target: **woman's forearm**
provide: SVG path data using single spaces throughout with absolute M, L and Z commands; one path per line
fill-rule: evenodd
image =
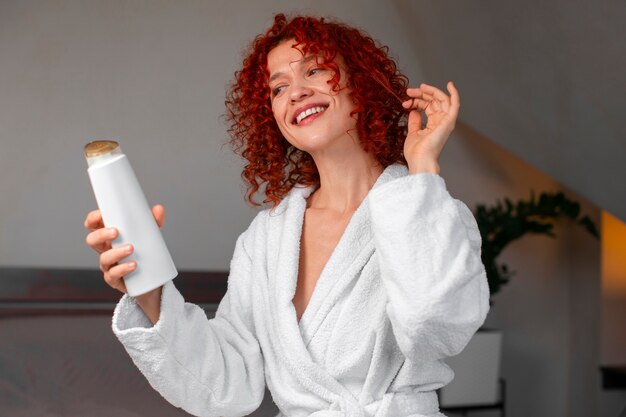
M 162 287 L 155 288 L 156 289 L 142 295 L 134 297 L 137 303 L 144 312 L 144 313 L 154 326 L 159 319 L 160 315 L 161 296 L 162 292 Z

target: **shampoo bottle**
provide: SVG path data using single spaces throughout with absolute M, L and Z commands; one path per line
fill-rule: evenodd
M 130 243 L 134 246 L 134 251 L 124 262 L 135 260 L 137 265 L 136 269 L 123 278 L 129 296 L 138 296 L 159 287 L 177 276 L 177 271 L 151 210 L 128 159 L 115 141 L 95 141 L 85 145 L 85 154 L 88 165 L 88 172 L 98 206 L 101 212 L 105 227 L 115 227 L 118 231 L 118 237 L 111 243 L 114 248 Z

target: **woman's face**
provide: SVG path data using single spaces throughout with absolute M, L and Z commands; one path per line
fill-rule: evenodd
M 270 51 L 268 55 L 269 86 L 273 114 L 280 130 L 286 139 L 298 149 L 311 153 L 326 149 L 339 138 L 346 136 L 356 138 L 356 117 L 349 114 L 355 109 L 355 105 L 349 95 L 350 90 L 345 88 L 346 76 L 340 58 L 337 62 L 340 70 L 340 80 L 339 91 L 332 91 L 332 86 L 329 82 L 333 75 L 332 70 L 318 65 L 314 55 L 303 56 L 299 50 L 292 47 L 296 41 L 289 40 L 283 42 Z

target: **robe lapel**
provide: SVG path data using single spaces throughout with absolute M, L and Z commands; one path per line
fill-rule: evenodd
M 292 301 L 297 281 L 299 250 L 300 239 L 307 196 L 312 192 L 312 188 L 302 188 L 298 187 L 291 191 L 288 198 L 277 209 L 282 210 L 274 220 L 279 230 L 274 229 L 270 222 L 270 228 L 280 236 L 278 245 L 279 249 L 275 261 L 275 273 L 268 278 L 271 314 L 268 318 L 274 331 L 272 341 L 292 376 L 304 387 L 310 392 L 316 394 L 331 404 L 339 405 L 340 409 L 354 411 L 354 416 L 361 415 L 358 409 L 358 403 L 351 393 L 317 364 L 313 361 L 305 345 L 301 336 L 294 306 Z
M 373 254 L 375 249 L 371 227 L 368 198 L 368 194 L 354 213 L 336 247 L 323 269 L 317 282 L 310 300 L 300 320 L 299 327 L 305 346 L 308 346 L 320 326 L 340 298 L 345 295 L 345 290 L 360 276 L 359 272 Z M 406 167 L 399 165 L 391 165 L 384 170 L 373 186 L 373 189 L 393 179 L 406 175 L 407 171 Z M 294 194 L 293 198 L 301 198 L 305 204 L 298 222 L 302 228 L 306 199 L 314 189 L 310 188 L 305 191 Z M 292 299 L 297 283 L 297 267 L 294 276 Z M 301 229 L 298 235 L 298 248 L 301 237 Z
M 369 217 L 369 209 L 366 201 L 364 200 L 353 215 L 337 245 L 323 269 L 317 282 L 312 296 L 299 324 L 301 334 L 306 347 L 308 345 L 327 316 L 345 294 L 346 290 L 354 280 L 358 279 L 359 271 L 365 264 L 374 252 L 374 244 L 370 230 Z
M 366 197 L 353 215 L 340 240 L 320 275 L 312 296 L 299 324 L 293 303 L 297 282 L 301 236 L 307 197 L 313 192 L 314 187 L 294 187 L 289 194 L 270 216 L 269 231 L 269 247 L 275 249 L 268 260 L 269 275 L 268 279 L 270 304 L 269 328 L 273 331 L 272 342 L 289 368 L 290 372 L 304 387 L 333 404 L 352 415 L 362 415 L 357 399 L 341 384 L 327 373 L 325 369 L 313 361 L 307 346 L 325 318 L 353 280 L 358 279 L 359 271 L 375 251 L 370 226 L 369 205 Z M 379 176 L 374 187 L 406 173 L 406 167 L 391 165 Z

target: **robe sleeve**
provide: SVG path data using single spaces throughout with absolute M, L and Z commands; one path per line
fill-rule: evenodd
M 386 310 L 398 345 L 405 357 L 414 362 L 433 361 L 460 353 L 476 331 L 483 323 L 489 308 L 489 291 L 484 267 L 481 260 L 481 238 L 475 219 L 466 205 L 450 196 L 442 178 L 436 174 L 422 173 L 402 177 L 383 184 L 370 192 L 369 203 L 377 256 L 384 285 L 388 299 Z
M 115 334 L 122 343 L 135 364 L 153 387 L 170 403 L 196 416 L 244 416 L 258 408 L 264 396 L 265 384 L 262 356 L 258 342 L 252 330 L 253 326 L 250 314 L 250 285 L 245 285 L 250 279 L 250 260 L 244 247 L 243 233 L 238 239 L 231 267 L 227 292 L 220 304 L 214 319 L 207 319 L 205 312 L 198 306 L 184 302 L 183 298 L 172 282 L 167 283 L 162 290 L 161 310 L 158 322 L 153 327 L 133 299 L 125 295 L 115 309 L 112 326 Z

